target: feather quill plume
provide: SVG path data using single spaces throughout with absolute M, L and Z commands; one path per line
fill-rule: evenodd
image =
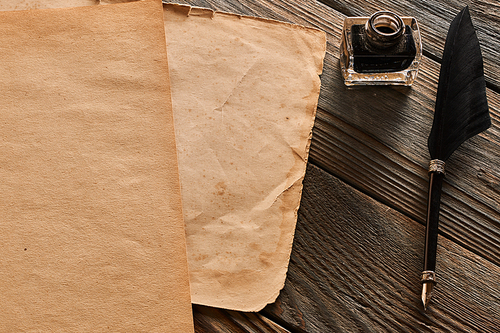
M 428 146 L 431 158 L 446 161 L 450 156 L 463 142 L 488 128 L 491 124 L 486 95 L 486 88 L 483 69 L 483 62 L 479 43 L 470 16 L 467 6 L 455 18 L 451 23 L 446 40 L 440 73 L 433 126 L 428 141 Z
M 450 25 L 445 45 L 440 73 L 433 124 L 428 141 L 428 146 L 431 157 L 429 169 L 429 185 L 425 242 L 424 265 L 422 276 L 422 301 L 425 310 L 429 303 L 433 288 L 436 283 L 435 276 L 436 258 L 441 191 L 444 177 L 444 163 L 463 142 L 488 128 L 491 124 L 486 95 L 486 87 L 483 69 L 483 62 L 479 43 L 470 16 L 467 6 L 454 19 Z

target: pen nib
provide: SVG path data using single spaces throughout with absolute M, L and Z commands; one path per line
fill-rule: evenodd
M 434 286 L 434 283 L 432 282 L 422 283 L 422 294 L 421 296 L 424 309 L 425 310 L 426 310 L 431 298 L 432 291 Z

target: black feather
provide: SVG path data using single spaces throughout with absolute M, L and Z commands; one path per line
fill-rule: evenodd
M 491 124 L 486 95 L 486 88 L 483 69 L 483 62 L 479 43 L 470 16 L 468 7 L 465 7 L 455 18 L 450 25 L 445 45 L 440 73 L 433 126 L 428 141 L 428 146 L 431 158 L 446 161 L 455 150 L 466 140 L 487 129 Z

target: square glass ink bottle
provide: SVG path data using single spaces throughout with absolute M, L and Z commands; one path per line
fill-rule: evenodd
M 345 19 L 340 47 L 340 67 L 346 86 L 359 85 L 401 85 L 410 86 L 416 78 L 422 55 L 421 37 L 416 19 L 412 17 L 400 17 L 393 13 L 385 11 L 375 12 L 371 17 L 349 17 Z

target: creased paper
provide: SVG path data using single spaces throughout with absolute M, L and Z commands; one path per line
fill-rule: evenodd
M 0 332 L 193 332 L 180 188 L 178 176 L 162 9 L 160 2 L 145 1 L 127 4 L 54 10 L 0 12 L 0 267 Z
M 275 300 L 284 284 L 293 238 L 309 147 L 320 87 L 320 76 L 325 49 L 325 32 L 275 21 L 240 16 L 185 6 L 165 5 L 164 11 L 176 133 L 186 229 L 192 298 L 194 303 L 245 311 L 256 311 Z

